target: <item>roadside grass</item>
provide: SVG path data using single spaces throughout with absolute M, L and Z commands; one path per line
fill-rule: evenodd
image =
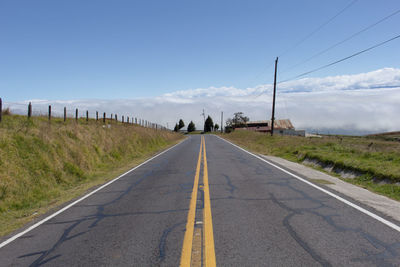
M 304 160 L 313 160 L 329 168 L 325 168 L 315 166 L 311 166 L 317 169 L 333 174 L 345 181 L 365 188 L 369 190 L 389 197 L 400 201 L 400 142 L 394 140 L 389 137 L 366 137 L 344 136 L 324 136 L 321 138 L 309 138 L 290 136 L 271 136 L 266 134 L 249 131 L 237 131 L 227 134 L 223 134 L 220 136 L 256 153 L 281 157 L 291 161 L 303 163 Z M 356 178 L 343 178 L 338 174 L 336 170 L 343 170 L 355 174 Z M 335 170 L 333 171 L 327 171 L 327 169 Z
M 33 117 L 28 120 L 26 116 L 10 115 L 3 115 L 3 119 L 0 125 L 0 236 L 3 236 L 22 226 L 34 218 L 55 208 L 65 202 L 77 197 L 93 187 L 102 184 L 142 162 L 152 155 L 176 143 L 183 138 L 183 135 L 165 131 L 150 129 L 135 125 L 109 122 L 104 127 L 102 122 L 93 120 L 80 119 L 78 123 L 71 119 L 64 123 L 62 118 L 53 118 L 50 124 L 46 117 Z

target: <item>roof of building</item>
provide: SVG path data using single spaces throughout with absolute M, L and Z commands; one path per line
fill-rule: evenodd
M 279 129 L 294 129 L 294 127 L 290 120 L 291 119 L 283 119 L 281 120 L 275 120 L 274 123 L 274 128 Z M 266 126 L 266 125 L 270 126 L 271 124 L 271 120 L 261 120 L 259 121 L 251 121 L 247 122 L 247 127 L 255 127 L 258 125 Z

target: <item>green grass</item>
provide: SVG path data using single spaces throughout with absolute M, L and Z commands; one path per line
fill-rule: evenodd
M 325 136 L 321 138 L 310 138 L 286 136 L 275 136 L 243 130 L 221 135 L 223 137 L 237 144 L 255 152 L 263 154 L 276 156 L 300 163 L 307 159 L 315 160 L 321 163 L 339 170 L 345 170 L 360 174 L 355 179 L 342 179 L 355 184 L 364 187 L 370 190 L 387 196 L 400 201 L 400 186 L 394 183 L 400 183 L 400 143 L 387 136 L 385 138 L 379 137 Z M 394 184 L 378 184 L 373 181 L 388 181 Z
M 78 123 L 72 119 L 64 123 L 62 119 L 53 118 L 50 124 L 46 117 L 34 117 L 28 120 L 25 116 L 11 115 L 4 115 L 3 120 L 0 124 L 0 237 L 16 229 L 41 214 L 69 200 L 82 194 L 89 189 L 110 179 L 143 161 L 150 156 L 182 139 L 183 135 L 165 131 L 158 131 L 141 127 L 113 122 L 110 127 L 103 127 L 103 123 L 90 120 L 81 119 Z

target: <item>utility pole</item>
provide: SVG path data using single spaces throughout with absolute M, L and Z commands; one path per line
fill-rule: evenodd
M 203 108 L 203 111 L 201 115 L 203 115 L 204 123 L 203 129 L 205 132 L 205 112 Z
M 275 115 L 275 107 L 276 89 L 276 82 L 277 72 L 278 56 L 275 61 L 275 66 L 274 83 L 273 100 L 272 110 L 271 127 L 271 136 L 273 136 L 274 127 Z
M 223 111 L 221 111 L 221 133 L 223 133 Z
M 2 120 L 2 98 L 0 98 L 0 123 Z

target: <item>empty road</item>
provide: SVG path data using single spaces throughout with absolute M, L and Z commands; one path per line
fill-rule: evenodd
M 308 184 L 213 135 L 192 135 L 184 141 L 128 173 L 67 209 L 14 240 L 2 240 L 0 251 L 0 266 L 201 266 L 400 266 L 400 234 L 397 221 L 391 227 L 383 218 L 366 213 Z M 342 196 L 356 205 L 361 205 Z

